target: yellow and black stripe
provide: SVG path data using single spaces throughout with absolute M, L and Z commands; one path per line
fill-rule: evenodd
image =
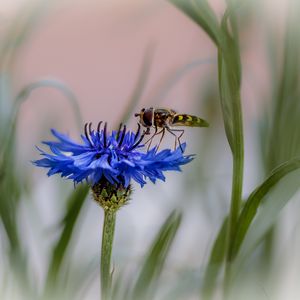
M 208 127 L 209 125 L 207 121 L 196 116 L 185 114 L 176 114 L 173 119 L 172 121 L 172 125 L 175 126 L 180 126 L 197 127 Z

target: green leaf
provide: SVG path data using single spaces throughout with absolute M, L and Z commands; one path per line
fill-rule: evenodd
M 232 151 L 234 155 L 237 155 L 243 143 L 242 138 L 243 127 L 242 120 L 241 101 L 240 96 L 241 74 L 240 52 L 237 28 L 235 19 L 234 8 L 228 9 L 227 10 L 222 20 L 222 27 L 223 41 L 221 47 L 219 48 L 218 61 L 219 84 L 221 103 L 226 134 Z M 228 19 L 232 20 L 233 36 L 230 32 L 228 28 Z
M 37 1 L 31 5 L 25 4 L 20 8 L 15 19 L 11 23 L 13 24 L 7 29 L 6 33 L 0 42 L 0 69 L 5 71 L 10 70 L 15 61 L 18 54 L 22 46 L 29 37 L 36 27 L 41 18 L 53 2 L 47 1 Z
M 221 104 L 221 106 L 223 117 L 224 127 L 228 142 L 233 153 L 234 151 L 234 135 L 233 130 L 234 132 L 233 125 L 233 114 L 231 100 L 231 92 L 227 76 L 228 75 L 225 69 L 224 68 L 224 64 L 223 59 L 220 52 L 219 51 L 218 60 L 219 88 Z
M 213 245 L 210 256 L 208 264 L 205 271 L 203 282 L 203 286 L 201 291 L 204 299 L 211 299 L 212 295 L 215 290 L 216 282 L 218 276 L 221 270 L 223 263 L 225 259 L 226 249 L 226 241 L 228 225 L 228 218 L 226 217 L 221 227 Z
M 41 79 L 34 82 L 30 83 L 23 88 L 18 94 L 15 99 L 15 103 L 14 116 L 18 113 L 19 107 L 24 101 L 28 100 L 28 98 L 33 91 L 40 88 L 52 88 L 57 90 L 61 92 L 66 98 L 70 103 L 75 115 L 76 124 L 81 131 L 83 125 L 82 118 L 77 98 L 71 89 L 65 84 L 57 79 L 45 78 L 46 79 Z
M 153 243 L 146 257 L 135 285 L 133 291 L 131 299 L 152 299 L 153 293 L 156 289 L 159 277 L 162 271 L 165 261 L 177 232 L 178 229 L 181 222 L 182 214 L 174 210 L 169 216 L 165 222 L 162 226 Z
M 62 224 L 63 228 L 59 238 L 52 252 L 52 257 L 49 264 L 46 285 L 47 286 L 46 290 L 54 284 L 57 277 L 62 266 L 67 249 L 70 242 L 80 212 L 89 190 L 89 187 L 86 185 L 78 185 L 74 191 L 71 194 L 68 200 L 68 205 L 66 213 L 63 219 Z
M 85 255 L 85 253 L 82 253 L 83 256 L 81 260 L 78 260 L 77 257 L 69 260 L 66 268 L 64 268 L 64 273 L 60 275 L 60 280 L 55 286 L 56 294 L 59 295 L 60 299 L 65 299 L 80 300 L 84 299 L 86 295 L 97 278 L 99 273 L 99 265 L 98 256 L 90 258 Z M 49 298 L 53 299 L 54 295 L 53 290 Z M 70 259 L 69 255 L 66 259 Z
M 17 125 L 18 114 L 20 109 L 21 104 L 29 99 L 30 94 L 35 90 L 41 88 L 52 88 L 56 89 L 60 91 L 65 95 L 67 100 L 69 100 L 74 112 L 77 126 L 80 132 L 83 126 L 82 122 L 82 118 L 78 102 L 76 97 L 72 90 L 68 88 L 65 84 L 55 79 L 42 79 L 31 83 L 25 86 L 17 95 L 14 102 L 13 110 L 10 117 L 10 124 L 8 124 L 6 131 L 6 137 L 5 135 L 6 140 L 3 141 L 2 145 L 3 157 L 5 157 L 7 151 L 9 152 L 10 147 L 10 143 L 15 133 L 15 129 Z M 0 169 L 1 167 L 1 157 L 0 155 Z
M 132 281 L 132 277 L 130 276 L 126 276 L 125 272 L 123 271 L 119 272 L 118 274 L 114 274 L 114 278 L 112 290 L 111 300 L 116 300 L 131 299 L 133 298 L 130 298 L 131 287 Z
M 221 44 L 221 34 L 217 19 L 213 11 L 210 7 L 206 0 L 168 0 L 180 9 L 187 15 L 195 22 L 202 27 L 202 28 L 210 37 L 215 44 L 216 44 L 218 48 Z
M 279 213 L 284 206 L 292 197 L 296 192 L 300 186 L 299 176 L 300 160 L 298 158 L 289 161 L 276 168 L 271 174 L 249 197 L 241 213 L 238 221 L 236 234 L 233 245 L 231 249 L 231 257 L 234 258 L 238 253 L 243 243 L 243 253 L 250 253 L 250 250 L 254 248 L 267 231 L 276 220 Z M 255 220 L 253 220 L 260 205 L 262 206 Z M 249 228 L 251 229 L 249 233 Z
M 300 91 L 299 86 L 300 58 L 299 54 L 300 48 L 300 32 L 298 24 L 300 9 L 299 1 L 289 1 L 289 12 L 287 18 L 286 30 L 283 47 L 283 62 L 278 68 L 278 72 L 274 72 L 274 66 L 271 67 L 272 74 L 275 73 L 272 87 L 273 91 L 272 100 L 272 115 L 267 128 L 266 133 L 268 134 L 267 139 L 269 142 L 266 149 L 267 153 L 265 162 L 267 171 L 272 169 L 279 164 L 296 156 L 300 155 L 300 135 L 298 130 L 293 130 L 298 127 L 300 110 Z M 276 49 L 282 50 L 282 41 L 276 45 L 273 36 L 272 45 Z M 278 61 L 275 65 L 278 66 Z M 277 53 L 275 52 L 273 56 Z

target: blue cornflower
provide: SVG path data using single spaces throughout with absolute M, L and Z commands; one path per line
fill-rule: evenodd
M 38 148 L 41 154 L 44 158 L 33 162 L 36 166 L 49 168 L 48 175 L 61 174 L 61 176 L 73 180 L 75 184 L 86 180 L 93 187 L 99 183 L 121 186 L 126 189 L 129 187 L 131 180 L 135 180 L 143 187 L 148 177 L 154 184 L 158 179 L 165 181 L 164 171 L 180 171 L 180 166 L 189 162 L 193 159 L 192 155 L 183 155 L 186 145 L 185 143 L 173 151 L 168 149 L 158 152 L 155 147 L 150 150 L 144 151 L 140 150 L 144 146 L 142 142 L 144 135 L 140 131 L 140 124 L 136 133 L 131 132 L 126 130 L 126 126 L 120 126 L 118 131 L 107 132 L 107 123 L 102 130 L 100 121 L 96 130 L 91 129 L 91 123 L 85 125 L 85 134 L 81 135 L 82 143 L 77 143 L 73 141 L 66 135 L 60 133 L 53 129 L 51 131 L 58 141 L 43 141 L 49 147 L 52 153 L 50 154 Z

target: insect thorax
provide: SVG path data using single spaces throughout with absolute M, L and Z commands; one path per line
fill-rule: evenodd
M 154 111 L 153 126 L 158 128 L 167 127 L 171 125 L 173 117 L 173 115 L 172 111 L 170 111 L 163 109 L 158 109 Z

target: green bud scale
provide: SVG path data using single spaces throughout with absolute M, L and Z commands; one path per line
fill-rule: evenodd
M 94 200 L 106 211 L 111 211 L 115 212 L 129 201 L 129 198 L 132 191 L 131 185 L 125 188 L 122 184 L 113 184 L 106 180 L 100 180 L 99 182 L 92 186 L 92 191 Z

